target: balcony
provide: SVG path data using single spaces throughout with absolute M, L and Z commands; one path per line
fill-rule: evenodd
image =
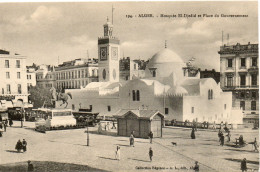
M 248 72 L 257 72 L 258 74 L 258 66 L 251 66 L 248 70 Z
M 226 86 L 222 87 L 223 90 L 227 90 L 242 89 L 257 89 L 260 87 L 257 85 L 241 85 L 243 86 L 240 85 L 238 86 Z

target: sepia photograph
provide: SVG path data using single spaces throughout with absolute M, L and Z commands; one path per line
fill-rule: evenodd
M 259 110 L 258 1 L 182 1 L 114 1 L 26 2 L 10 1 L 0 2 L 0 172 L 64 172 L 107 171 L 115 172 L 149 171 L 226 172 L 259 172 Z

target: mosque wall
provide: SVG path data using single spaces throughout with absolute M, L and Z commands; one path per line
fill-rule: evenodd
M 220 123 L 221 121 L 226 122 L 232 123 L 235 121 L 230 121 L 231 117 L 232 105 L 232 97 L 231 93 L 221 93 L 221 96 L 208 100 L 208 96 L 184 96 L 183 103 L 183 121 L 187 120 L 191 121 L 196 120 L 199 122 L 204 122 L 204 121 Z

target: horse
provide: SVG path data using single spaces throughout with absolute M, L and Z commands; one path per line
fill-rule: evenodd
M 68 103 L 67 99 L 68 101 L 68 97 L 70 97 L 72 100 L 72 94 L 70 92 L 66 93 L 59 93 L 61 92 L 57 93 L 57 100 L 62 100 L 62 102 L 64 103 L 60 104 L 60 106 L 66 103 L 65 109 L 67 107 Z

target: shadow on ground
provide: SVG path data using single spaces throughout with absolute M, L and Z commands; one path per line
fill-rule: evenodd
M 224 158 L 227 160 L 241 163 L 242 159 L 238 159 L 228 158 Z M 254 164 L 259 165 L 259 163 L 260 162 L 256 161 L 247 160 L 247 163 L 250 164 Z
M 115 159 L 107 157 L 100 157 L 99 155 L 99 158 L 103 159 L 114 160 L 118 160 L 116 159 Z
M 224 150 L 234 151 L 241 152 L 245 152 L 254 153 L 254 151 L 253 150 L 249 150 L 237 149 L 226 149 Z M 257 153 L 256 151 L 255 153 Z
M 152 161 L 143 160 L 131 158 L 128 158 L 128 159 L 137 161 L 146 162 L 150 162 Z
M 47 172 L 68 171 L 72 172 L 77 171 L 77 172 L 86 171 L 106 171 L 99 169 L 90 167 L 86 165 L 72 164 L 68 163 L 64 163 L 48 161 L 32 161 L 31 164 L 33 164 L 34 168 L 34 172 Z M 0 172 L 27 172 L 28 165 L 27 162 L 18 162 L 20 163 L 15 163 L 0 165 Z

